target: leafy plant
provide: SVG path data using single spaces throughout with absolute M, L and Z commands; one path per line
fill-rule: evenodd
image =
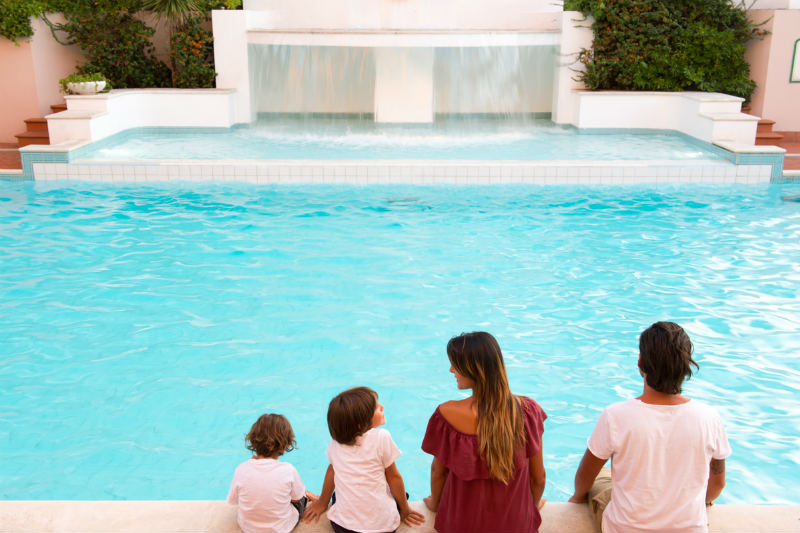
M 727 0 L 565 0 L 565 10 L 575 10 L 593 18 L 594 39 L 592 49 L 581 51 L 578 59 L 587 67 L 578 77 L 589 89 L 646 90 L 673 91 L 694 90 L 732 94 L 748 99 L 756 85 L 749 77 L 749 66 L 744 59 L 746 43 L 751 39 L 763 37 L 766 33 L 748 20 L 743 5 L 735 5 Z
M 199 88 L 214 87 L 216 74 L 214 67 L 213 50 L 213 36 L 201 26 L 203 19 L 199 17 L 189 17 L 184 23 L 181 30 L 171 34 L 170 45 L 171 60 L 173 67 L 173 83 L 175 87 L 188 88 Z
M 37 0 L 2 0 L 0 3 L 0 35 L 12 41 L 16 44 L 19 38 L 29 37 L 33 35 L 33 31 L 30 22 L 30 17 L 37 16 L 45 9 L 45 4 Z
M 82 11 L 75 13 L 66 14 L 67 22 L 63 24 L 51 24 L 52 30 L 66 32 L 68 39 L 61 44 L 77 44 L 83 52 L 87 62 L 77 68 L 79 73 L 85 74 L 101 72 L 118 88 L 159 87 L 170 87 L 170 69 L 161 61 L 154 58 L 154 48 L 150 39 L 154 33 L 153 29 L 127 12 Z
M 67 85 L 69 83 L 80 83 L 98 81 L 103 81 L 107 83 L 101 92 L 108 92 L 112 87 L 111 82 L 101 74 L 97 73 L 86 74 L 74 73 L 66 77 L 59 80 L 59 85 L 60 83 L 62 93 L 71 94 Z

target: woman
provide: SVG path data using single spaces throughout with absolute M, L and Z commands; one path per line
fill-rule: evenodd
M 431 469 L 431 495 L 424 500 L 429 509 L 437 513 L 434 527 L 439 533 L 472 531 L 479 532 L 502 531 L 537 532 L 541 521 L 539 509 L 544 502 L 541 498 L 545 484 L 545 472 L 542 456 L 542 431 L 546 414 L 536 402 L 526 397 L 514 396 L 510 391 L 500 347 L 493 336 L 485 332 L 475 332 L 461 335 L 450 340 L 447 346 L 447 354 L 459 389 L 472 389 L 472 395 L 467 399 L 445 402 L 439 406 L 429 421 L 421 449 L 434 456 Z

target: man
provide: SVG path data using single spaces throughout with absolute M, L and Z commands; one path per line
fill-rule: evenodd
M 589 501 L 597 527 L 605 533 L 661 531 L 703 533 L 708 531 L 706 508 L 720 495 L 725 483 L 725 460 L 731 453 L 721 418 L 711 407 L 681 395 L 682 382 L 692 375 L 692 365 L 699 369 L 692 357 L 692 344 L 686 332 L 676 323 L 658 321 L 640 335 L 638 368 L 644 379 L 643 392 L 639 397 L 610 405 L 601 413 L 575 477 L 575 492 L 569 501 L 577 504 Z M 612 461 L 610 474 L 602 467 L 610 457 Z

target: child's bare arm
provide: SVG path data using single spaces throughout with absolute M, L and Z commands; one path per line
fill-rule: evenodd
M 309 522 L 312 520 L 317 523 L 320 516 L 326 511 L 335 487 L 334 484 L 334 470 L 331 464 L 329 465 L 325 475 L 322 490 L 320 495 L 311 505 L 307 507 L 303 517 L 303 522 Z
M 420 513 L 410 509 L 407 499 L 403 479 L 394 462 L 389 467 L 385 469 L 385 473 L 386 479 L 393 496 L 396 500 L 402 522 L 410 526 L 424 524 L 424 516 Z

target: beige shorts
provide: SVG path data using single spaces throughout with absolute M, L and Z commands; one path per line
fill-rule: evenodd
M 596 532 L 600 533 L 602 530 L 602 516 L 606 507 L 611 500 L 612 489 L 611 470 L 605 466 L 597 476 L 588 494 L 588 502 L 593 519 Z

